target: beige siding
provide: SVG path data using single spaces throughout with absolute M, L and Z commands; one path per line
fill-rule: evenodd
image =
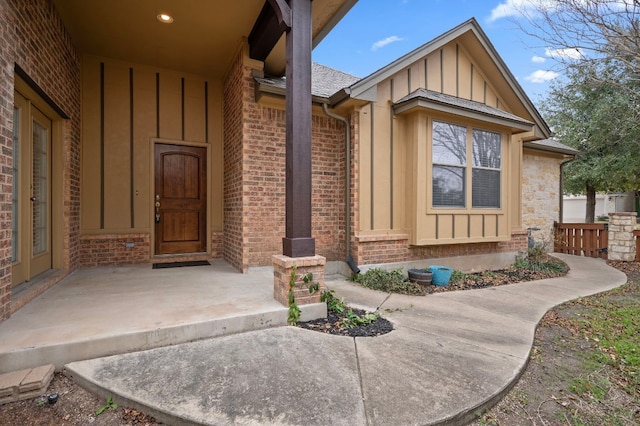
M 443 83 L 442 82 L 443 93 L 454 96 L 456 96 L 457 80 L 458 76 L 457 61 L 457 52 L 455 44 L 450 43 L 442 49 L 443 73 L 442 77 Z
M 131 221 L 130 188 L 131 184 L 130 169 L 130 114 L 131 108 L 129 100 L 129 68 L 120 64 L 106 63 L 104 67 L 104 109 L 103 113 L 104 121 L 104 168 L 105 172 L 104 185 L 104 229 L 125 229 L 130 227 Z
M 472 79 L 472 74 L 473 68 L 471 63 L 468 57 L 459 49 L 458 54 L 458 91 L 457 96 L 466 99 L 472 99 L 471 92 L 473 77 Z
M 152 202 L 152 195 L 149 190 L 143 192 L 141 185 L 149 180 L 152 172 L 151 144 L 143 142 L 149 139 L 149 135 L 155 135 L 157 126 L 156 113 L 156 75 L 154 71 L 149 69 L 141 69 L 134 73 L 133 79 L 134 91 L 134 102 L 133 119 L 135 124 L 133 130 L 134 141 L 137 141 L 134 152 L 135 164 L 135 179 L 134 183 L 140 193 L 134 197 L 134 212 L 145 212 L 149 214 L 136 214 L 135 221 L 135 226 L 141 229 L 150 229 L 153 223 L 152 216 L 149 212 L 149 207 Z
M 82 178 L 81 197 L 82 201 L 81 218 L 82 229 L 99 229 L 101 225 L 101 183 L 100 174 L 101 162 L 100 147 L 101 129 L 99 124 L 101 112 L 100 93 L 100 63 L 87 66 L 85 62 L 82 71 L 82 121 L 84 125 L 82 129 L 82 140 L 91 141 L 97 141 L 97 143 L 85 143 L 82 147 Z M 91 122 L 94 125 L 86 125 Z
M 373 171 L 371 165 L 371 145 L 372 137 L 371 126 L 372 104 L 361 110 L 359 115 L 360 143 L 360 156 L 359 160 L 360 168 L 359 182 L 360 186 L 359 216 L 360 230 L 364 232 L 373 230 L 373 224 L 371 219 L 372 213 L 371 202 L 372 204 L 372 192 L 371 177 Z
M 410 243 L 418 245 L 445 244 L 456 244 L 468 242 L 509 241 L 513 230 L 521 230 L 520 209 L 521 142 L 518 136 L 512 136 L 509 129 L 426 110 L 397 116 L 392 115 L 393 103 L 427 83 L 427 89 L 481 102 L 508 111 L 508 106 L 500 99 L 489 80 L 463 47 L 452 42 L 409 65 L 377 85 L 377 102 L 360 110 L 359 192 L 359 235 L 393 235 L 408 234 Z M 431 209 L 431 156 L 430 152 L 431 122 L 433 117 L 467 126 L 500 132 L 503 136 L 501 178 L 501 209 Z M 471 203 L 469 174 L 467 182 L 467 205 Z
M 389 229 L 391 221 L 391 184 L 392 180 L 390 164 L 391 153 L 390 148 L 391 141 L 390 116 L 391 112 L 389 103 L 378 103 L 374 105 L 374 115 L 373 136 L 374 140 L 373 149 L 373 183 L 372 192 L 373 202 L 375 207 L 373 211 L 373 229 Z M 378 88 L 379 95 L 389 100 L 390 94 L 390 84 L 387 82 Z
M 209 144 L 210 165 L 208 197 L 210 201 L 209 231 L 223 230 L 222 193 L 223 189 L 222 160 L 222 126 L 221 119 L 222 95 L 219 82 L 212 82 L 202 77 L 96 57 L 87 57 L 83 60 L 82 77 L 83 100 L 82 145 L 82 233 L 87 234 L 138 232 L 151 232 L 153 193 L 153 141 L 157 138 L 167 142 Z M 133 158 L 133 175 L 130 167 Z

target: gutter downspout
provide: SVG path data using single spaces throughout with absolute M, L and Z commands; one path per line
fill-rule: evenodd
M 328 117 L 333 118 L 344 123 L 345 125 L 345 137 L 346 141 L 345 148 L 345 214 L 345 240 L 346 262 L 354 274 L 360 273 L 360 270 L 353 260 L 352 256 L 350 255 L 351 247 L 350 238 L 351 230 L 351 226 L 350 222 L 351 218 L 351 207 L 350 203 L 351 195 L 351 138 L 350 123 L 347 118 L 331 112 L 328 109 L 327 103 L 322 103 L 323 111 Z

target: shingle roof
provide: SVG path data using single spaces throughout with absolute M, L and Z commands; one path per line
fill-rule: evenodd
M 570 155 L 577 155 L 581 153 L 580 151 L 563 144 L 558 141 L 554 139 L 545 139 L 525 143 L 524 146 L 530 148 L 537 149 L 545 151 L 554 152 Z
M 325 98 L 329 98 L 330 96 L 360 80 L 360 78 L 314 62 L 312 65 L 312 95 Z M 265 84 L 282 89 L 286 89 L 286 79 L 283 77 L 272 78 L 268 77 L 254 79 L 261 84 Z
M 507 112 L 482 103 L 461 98 L 422 88 L 420 88 L 397 101 L 394 105 L 400 105 L 407 102 L 420 99 L 429 101 L 475 112 L 524 124 L 534 124 L 526 120 L 513 114 Z

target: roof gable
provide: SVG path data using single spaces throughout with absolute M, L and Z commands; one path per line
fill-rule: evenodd
M 531 101 L 499 55 L 490 41 L 475 19 L 472 18 L 410 52 L 350 86 L 344 90 L 352 98 L 375 102 L 377 98 L 377 86 L 418 62 L 455 42 L 461 46 L 473 62 L 486 74 L 500 77 L 491 79 L 491 83 L 512 114 L 535 123 L 537 138 L 548 138 L 551 133 L 549 128 Z

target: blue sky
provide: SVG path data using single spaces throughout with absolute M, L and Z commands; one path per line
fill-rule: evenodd
M 527 0 L 359 0 L 353 8 L 323 41 L 313 50 L 313 60 L 328 66 L 360 77 L 364 77 L 474 16 L 500 55 L 534 104 L 538 105 L 548 90 L 550 81 L 562 72 L 552 59 L 553 53 L 537 39 L 527 36 L 518 26 L 518 9 Z

